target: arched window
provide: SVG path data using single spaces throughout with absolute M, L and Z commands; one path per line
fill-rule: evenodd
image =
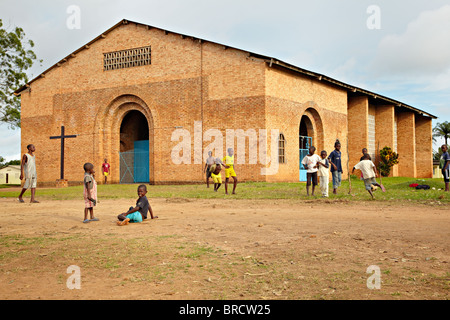
M 279 134 L 278 149 L 279 163 L 282 164 L 286 163 L 285 149 L 285 145 L 286 141 L 284 135 L 281 133 Z

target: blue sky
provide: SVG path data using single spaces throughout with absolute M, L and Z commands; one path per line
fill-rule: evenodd
M 450 5 L 448 1 L 434 0 L 391 1 L 379 0 L 324 0 L 318 1 L 290 0 L 269 1 L 263 0 L 220 1 L 210 0 L 167 0 L 163 1 L 119 0 L 38 0 L 1 0 L 0 5 L 0 17 L 6 26 L 20 26 L 35 43 L 35 51 L 39 59 L 44 59 L 42 65 L 36 64 L 29 72 L 30 79 L 39 74 L 62 58 L 91 40 L 124 18 L 270 56 L 290 63 L 387 96 L 428 112 L 439 117 L 436 122 L 450 121 Z M 0 125 L 0 155 L 9 160 L 20 158 L 20 130 L 10 130 L 7 125 Z M 70 15 L 66 10 L 73 5 L 80 7 L 80 29 L 70 29 L 66 26 Z M 367 22 L 374 14 L 366 10 L 372 5 L 379 7 L 379 29 L 368 29 Z

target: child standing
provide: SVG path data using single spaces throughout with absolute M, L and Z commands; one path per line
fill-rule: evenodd
M 337 139 L 334 146 L 335 150 L 331 152 L 328 158 L 332 166 L 331 167 L 332 178 L 333 184 L 333 194 L 337 194 L 337 190 L 339 186 L 340 188 L 341 183 L 342 175 L 343 172 L 341 162 L 341 145 L 338 139 Z
M 105 157 L 104 162 L 102 165 L 102 170 L 104 178 L 104 184 L 106 184 L 107 183 L 107 179 L 110 174 L 111 168 L 110 164 L 108 163 L 106 158 Z
M 97 202 L 97 184 L 93 175 L 95 173 L 93 164 L 89 163 L 84 163 L 84 170 L 85 171 L 84 178 L 84 194 L 83 192 L 85 202 L 84 219 L 83 223 L 88 223 L 92 221 L 99 221 L 99 219 L 94 217 L 93 208 Z M 90 219 L 88 219 L 88 213 L 90 213 Z
M 158 218 L 158 216 L 154 216 L 152 209 L 150 205 L 146 196 L 147 190 L 146 185 L 140 185 L 137 190 L 138 196 L 136 203 L 136 207 L 130 207 L 128 211 L 119 215 L 118 216 L 117 226 L 123 226 L 129 223 L 139 223 L 146 219 L 149 211 L 152 219 Z
M 225 169 L 225 194 L 228 194 L 228 186 L 229 178 L 232 177 L 234 181 L 232 194 L 236 194 L 236 192 L 235 192 L 238 180 L 237 181 L 237 176 L 234 169 L 234 152 L 232 148 L 228 148 L 227 151 L 228 155 L 223 158 L 223 161 Z
M 213 156 L 212 155 L 212 151 L 208 151 L 208 153 L 209 157 L 206 160 L 205 166 L 203 170 L 204 173 L 206 173 L 206 178 L 207 188 L 209 188 L 209 179 L 211 176 L 211 174 L 210 167 L 214 164 L 215 160 Z
M 321 159 L 320 158 L 315 152 L 316 148 L 312 145 L 309 149 L 309 154 L 305 156 L 303 160 L 302 159 L 302 163 L 304 167 L 307 171 L 307 194 L 309 197 L 309 188 L 312 183 L 312 196 L 314 196 L 315 186 L 317 186 L 318 182 L 317 176 L 318 168 L 318 163 Z
M 450 172 L 450 157 L 448 151 L 448 146 L 444 144 L 444 145 L 440 146 L 443 153 L 440 160 L 440 168 L 441 168 L 444 179 L 445 187 L 445 192 L 449 192 Z
M 354 166 L 352 173 L 352 175 L 355 169 L 356 169 L 360 170 L 363 176 L 364 180 L 365 187 L 373 199 L 375 199 L 373 193 L 373 186 L 375 186 L 381 188 L 384 193 L 385 191 L 385 187 L 380 184 L 376 183 L 376 178 L 378 175 L 375 164 L 370 160 L 369 161 L 370 155 L 365 153 L 364 158 L 364 159 Z
M 37 183 L 36 161 L 34 153 L 36 149 L 34 145 L 30 143 L 27 147 L 28 152 L 23 155 L 21 163 L 21 169 L 20 180 L 23 180 L 25 177 L 25 182 L 23 186 L 22 190 L 17 200 L 22 203 L 24 202 L 23 198 L 23 194 L 25 193 L 27 189 L 31 188 L 31 203 L 39 203 L 39 201 L 35 200 L 35 194 Z
M 326 160 L 327 154 L 328 153 L 324 150 L 322 151 L 321 152 L 321 159 L 318 163 L 318 170 L 319 182 L 323 198 L 324 197 L 328 197 L 329 181 L 329 163 L 327 158 Z

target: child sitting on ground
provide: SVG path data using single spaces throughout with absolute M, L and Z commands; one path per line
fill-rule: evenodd
M 146 185 L 139 185 L 137 192 L 139 197 L 136 202 L 136 207 L 130 207 L 128 211 L 119 215 L 118 216 L 117 226 L 123 226 L 129 223 L 139 223 L 146 219 L 147 219 L 147 213 L 150 212 L 151 219 L 159 218 L 157 216 L 153 216 L 152 208 L 151 207 L 146 196 L 147 190 Z

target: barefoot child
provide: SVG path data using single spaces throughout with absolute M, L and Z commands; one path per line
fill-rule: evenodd
M 376 167 L 372 161 L 370 159 L 369 161 L 370 157 L 369 153 L 364 155 L 364 160 L 360 161 L 357 165 L 355 165 L 352 171 L 352 175 L 355 169 L 356 169 L 360 170 L 363 176 L 364 180 L 365 187 L 373 199 L 375 199 L 373 193 L 373 187 L 375 186 L 381 188 L 383 192 L 385 192 L 385 188 L 381 185 L 376 182 L 376 178 L 378 175 Z
M 88 223 L 92 221 L 99 221 L 99 219 L 94 217 L 93 208 L 97 202 L 97 184 L 94 177 L 94 173 L 95 173 L 93 164 L 89 163 L 84 163 L 84 170 L 85 171 L 84 178 L 84 192 L 83 192 L 85 204 L 84 217 L 83 223 Z M 88 219 L 88 213 L 90 213 L 90 219 Z
M 312 196 L 314 196 L 315 187 L 317 186 L 318 182 L 317 176 L 318 174 L 318 163 L 321 159 L 315 152 L 316 148 L 312 145 L 309 149 L 309 154 L 305 156 L 303 160 L 302 159 L 302 163 L 304 167 L 307 171 L 307 187 L 306 185 L 307 193 L 308 197 L 309 195 L 309 188 L 312 183 Z
M 34 153 L 36 149 L 34 145 L 30 143 L 27 147 L 28 152 L 23 155 L 21 163 L 21 169 L 20 180 L 26 179 L 22 190 L 17 200 L 22 203 L 24 202 L 23 198 L 23 194 L 25 193 L 27 189 L 31 188 L 31 198 L 30 203 L 39 203 L 39 201 L 35 200 L 35 194 L 37 183 L 36 162 Z
M 318 172 L 319 182 L 323 198 L 324 197 L 328 197 L 329 181 L 329 163 L 327 159 L 326 160 L 327 154 L 328 153 L 324 150 L 322 151 L 321 152 L 321 159 L 318 163 Z
M 119 215 L 118 216 L 117 226 L 123 226 L 129 223 L 139 223 L 146 219 L 147 219 L 147 213 L 150 212 L 151 219 L 155 219 L 159 216 L 154 216 L 152 209 L 150 205 L 146 196 L 147 190 L 146 185 L 139 185 L 137 192 L 139 197 L 136 202 L 136 207 L 130 207 L 128 211 Z

